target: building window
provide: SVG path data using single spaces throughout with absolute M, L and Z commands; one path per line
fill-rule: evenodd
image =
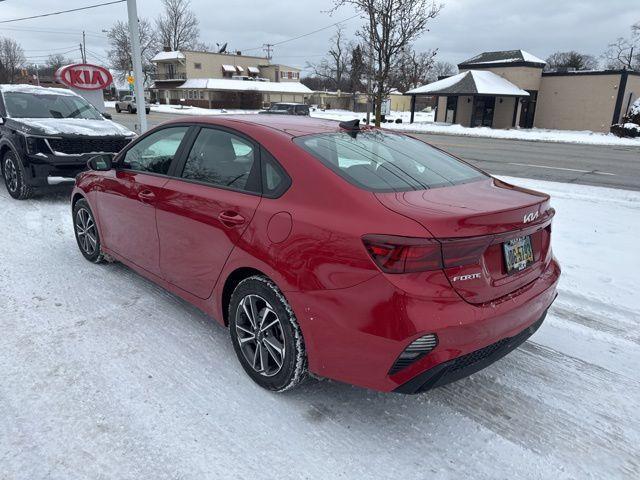
M 195 62 L 194 65 L 194 69 L 199 70 L 203 69 L 202 68 L 202 64 L 199 62 Z
M 280 78 L 284 79 L 285 77 L 286 79 L 286 72 L 282 71 L 280 73 Z
M 200 100 L 204 100 L 205 98 L 205 93 L 204 91 L 200 91 Z
M 287 77 L 288 79 L 292 79 L 293 77 L 293 72 L 289 71 L 288 73 L 287 71 Z

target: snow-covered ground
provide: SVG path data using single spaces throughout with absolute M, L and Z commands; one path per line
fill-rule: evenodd
M 0 188 L 0 479 L 183 479 L 236 478 L 283 479 L 428 478 L 605 479 L 640 478 L 640 287 L 638 239 L 640 235 L 640 193 L 519 179 L 509 181 L 551 193 L 557 213 L 553 235 L 554 249 L 563 266 L 560 294 L 544 325 L 527 343 L 491 367 L 455 384 L 416 397 L 377 393 L 332 382 L 310 382 L 298 390 L 277 396 L 262 390 L 249 380 L 236 360 L 226 330 L 184 302 L 119 264 L 93 265 L 83 260 L 74 242 L 67 195 L 53 195 L 16 203 Z

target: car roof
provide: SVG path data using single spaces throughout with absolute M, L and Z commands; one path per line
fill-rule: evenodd
M 253 127 L 266 128 L 278 131 L 293 137 L 305 135 L 336 132 L 341 131 L 339 121 L 298 116 L 281 116 L 246 114 L 236 115 L 198 116 L 191 116 L 172 120 L 162 125 L 177 123 L 191 123 L 217 125 L 238 128 L 240 124 L 246 127 Z M 355 113 L 353 119 L 357 118 Z
M 58 94 L 72 96 L 79 96 L 74 92 L 68 89 L 60 88 L 44 87 L 27 84 L 0 84 L 0 92 L 4 93 L 7 92 L 28 93 L 37 94 Z

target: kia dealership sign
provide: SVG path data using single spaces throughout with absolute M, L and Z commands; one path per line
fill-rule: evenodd
M 57 81 L 73 89 L 84 90 L 105 90 L 113 81 L 111 73 L 105 68 L 100 66 L 88 64 L 74 64 L 60 67 L 55 74 Z

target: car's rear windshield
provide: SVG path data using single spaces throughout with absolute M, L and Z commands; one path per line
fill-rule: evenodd
M 101 119 L 102 117 L 96 109 L 83 98 L 75 95 L 51 94 L 48 93 L 4 92 L 3 95 L 5 106 L 8 115 L 13 118 L 68 118 Z
M 379 131 L 363 131 L 356 134 L 340 132 L 297 137 L 294 142 L 310 153 L 349 182 L 369 191 L 382 192 L 421 190 L 475 181 L 486 177 L 480 171 L 425 143 L 407 136 Z

